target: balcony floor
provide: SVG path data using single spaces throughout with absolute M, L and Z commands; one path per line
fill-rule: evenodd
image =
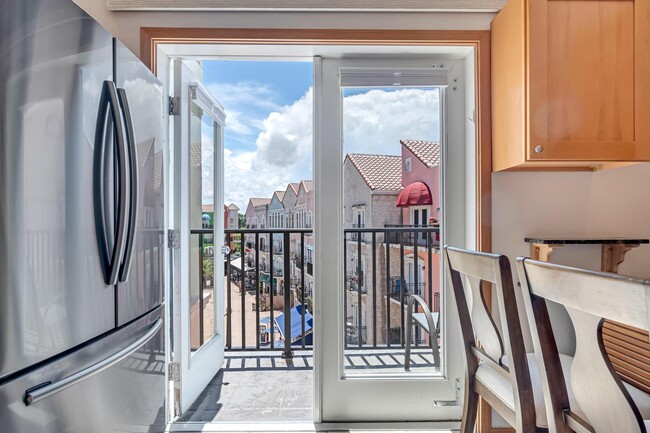
M 182 422 L 250 422 L 279 421 L 288 422 L 303 421 L 310 422 L 313 418 L 313 354 L 311 350 L 295 350 L 293 360 L 282 359 L 279 352 L 245 351 L 227 351 L 224 366 L 183 416 L 177 421 Z M 353 373 L 404 373 L 403 366 L 404 357 L 403 349 L 357 350 L 346 350 L 346 370 Z M 432 364 L 432 357 L 427 349 L 414 349 L 412 353 L 412 371 L 419 373 L 434 373 L 438 371 Z

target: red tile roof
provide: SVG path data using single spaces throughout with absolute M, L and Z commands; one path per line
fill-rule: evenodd
M 440 144 L 432 141 L 412 140 L 400 140 L 400 143 L 416 156 L 419 160 L 429 168 L 440 165 Z
M 253 206 L 256 207 L 264 205 L 268 205 L 270 203 L 271 199 L 267 198 L 251 198 L 250 200 Z
M 283 191 L 278 190 L 280 191 L 275 191 L 275 193 L 278 197 L 279 200 L 282 201 L 284 197 L 286 191 L 282 190 Z
M 226 207 L 230 210 L 239 210 L 238 206 L 237 206 L 233 203 L 232 203 Z
M 305 180 L 301 181 L 301 185 L 302 183 L 304 190 L 305 188 L 305 192 L 310 192 L 313 188 L 313 180 Z
M 402 183 L 401 156 L 366 154 L 357 154 L 351 153 L 346 156 L 352 163 L 370 188 L 371 190 L 394 191 L 400 191 L 402 188 Z
M 214 212 L 214 205 L 212 204 L 203 204 L 202 207 L 202 212 Z
M 289 183 L 288 187 L 291 187 L 294 193 L 296 194 L 298 193 L 299 185 L 301 184 L 297 183 Z

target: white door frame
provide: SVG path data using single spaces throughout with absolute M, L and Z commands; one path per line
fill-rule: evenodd
M 447 92 L 446 103 L 448 119 L 442 122 L 442 175 L 441 189 L 445 188 L 443 212 L 443 242 L 466 246 L 465 225 L 468 220 L 465 207 L 465 179 L 457 183 L 458 173 L 464 178 L 466 166 L 464 73 L 464 60 L 411 60 L 323 59 L 315 58 L 314 156 L 316 225 L 315 230 L 316 257 L 315 262 L 315 341 L 314 366 L 320 366 L 315 373 L 319 421 L 420 421 L 461 419 L 462 383 L 464 372 L 457 320 L 452 298 L 443 294 L 449 292 L 446 279 L 442 278 L 443 307 L 449 320 L 443 322 L 441 337 L 443 344 L 443 363 L 441 375 L 437 377 L 418 375 L 346 374 L 343 361 L 345 332 L 342 314 L 343 296 L 343 191 L 342 98 L 339 85 L 339 71 L 341 67 L 394 68 L 431 68 L 433 63 L 447 65 L 452 91 Z M 447 147 L 446 142 L 455 144 Z
M 224 358 L 224 278 L 223 256 L 221 247 L 224 243 L 224 214 L 221 207 L 224 200 L 224 143 L 225 111 L 218 102 L 192 75 L 190 70 L 179 58 L 173 62 L 174 76 L 174 95 L 180 97 L 180 116 L 175 116 L 176 120 L 175 124 L 174 137 L 175 172 L 178 176 L 173 184 L 176 205 L 173 209 L 174 219 L 174 228 L 179 231 L 180 248 L 175 251 L 173 301 L 174 299 L 174 345 L 173 358 L 181 379 L 175 384 L 176 391 L 175 396 L 180 402 L 177 413 L 183 414 L 203 390 L 222 365 Z M 189 123 L 191 104 L 196 104 L 217 124 L 214 136 L 214 217 L 214 268 L 215 314 L 216 334 L 192 355 L 190 348 L 190 311 L 189 298 L 191 237 L 190 233 L 189 168 L 191 153 L 189 145 L 191 130 Z
M 455 112 L 454 117 L 458 115 L 465 121 L 466 134 L 463 147 L 451 149 L 451 153 L 462 153 L 466 162 L 465 168 L 447 176 L 453 182 L 465 186 L 465 245 L 469 248 L 475 248 L 478 243 L 476 225 L 476 151 L 476 96 L 474 87 L 477 83 L 475 64 L 476 49 L 472 48 L 465 56 L 465 80 L 469 84 L 466 89 L 465 105 L 452 101 L 450 110 Z M 156 47 L 156 75 L 166 85 L 167 95 L 173 78 L 169 76 L 172 59 L 177 57 L 198 58 L 204 46 L 188 44 L 167 45 L 158 43 Z M 322 350 L 315 346 L 314 353 L 314 423 L 323 423 L 321 390 L 323 382 L 322 367 Z M 277 48 L 268 46 L 256 50 L 260 52 L 255 56 L 264 57 L 268 52 L 285 57 L 297 52 L 295 46 L 278 45 Z M 165 299 L 170 300 L 174 285 L 172 280 L 179 278 L 172 274 L 168 265 L 165 279 L 171 283 L 165 285 Z M 320 123 L 320 110 L 314 109 L 314 139 L 316 144 L 318 139 L 322 142 Z M 165 180 L 168 186 L 166 190 L 171 192 L 174 180 L 178 175 L 171 164 L 171 158 L 167 158 L 169 175 Z M 316 163 L 320 157 L 320 153 L 327 151 L 321 147 L 315 146 L 314 153 L 314 162 L 315 178 L 323 171 Z M 171 406 L 174 400 L 174 389 L 168 387 L 168 420 L 172 422 L 174 410 Z M 166 332 L 167 361 L 172 362 L 172 349 L 171 332 Z M 172 308 L 167 308 L 167 323 L 176 328 L 179 322 L 178 318 L 173 317 Z M 320 78 L 320 58 L 314 58 L 315 68 L 314 85 Z M 316 325 L 315 342 L 319 341 L 318 328 L 322 316 L 318 307 L 315 316 Z M 321 196 L 325 185 L 318 181 L 315 186 L 316 199 Z M 322 221 L 325 212 L 315 210 L 314 220 Z M 319 86 L 314 87 L 314 100 L 320 99 Z M 303 57 L 310 55 L 306 47 L 298 56 Z M 173 132 L 172 122 L 167 122 L 168 131 Z M 165 113 L 168 113 L 168 101 L 165 97 Z M 315 273 L 319 275 L 321 267 L 316 265 Z M 462 204 L 454 203 L 454 208 L 463 208 Z M 173 227 L 172 216 L 167 227 Z M 317 254 L 313 254 L 314 263 L 318 260 Z M 173 209 L 173 196 L 169 202 Z M 443 209 L 449 208 L 451 204 L 446 204 Z M 172 157 L 173 149 L 167 151 Z M 317 208 L 323 208 L 316 202 Z M 448 428 L 441 424 L 439 428 Z M 447 220 L 448 215 L 441 215 Z M 175 253 L 171 249 L 170 256 Z M 207 54 L 206 59 L 213 54 Z M 387 427 L 391 424 L 381 424 Z M 448 313 L 455 315 L 455 311 Z

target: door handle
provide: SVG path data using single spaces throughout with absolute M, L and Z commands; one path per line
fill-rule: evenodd
M 117 92 L 113 82 L 108 80 L 103 82 L 95 134 L 95 145 L 93 163 L 94 178 L 93 183 L 93 193 L 95 224 L 100 260 L 104 278 L 104 282 L 108 285 L 113 285 L 117 283 L 119 257 L 123 257 L 124 243 L 124 233 L 126 218 L 126 177 L 125 150 L 123 126 L 119 112 Z M 108 227 L 105 220 L 106 200 L 104 192 L 104 165 L 107 147 L 105 136 L 109 109 L 111 114 L 114 136 L 118 143 L 118 152 L 117 163 L 119 176 L 117 236 L 113 251 L 109 251 L 107 233 L 114 227 Z
M 126 143 L 127 149 L 126 153 L 129 163 L 129 179 L 130 191 L 129 210 L 128 225 L 126 235 L 125 253 L 120 267 L 118 280 L 125 283 L 128 279 L 135 242 L 135 234 L 137 222 L 139 177 L 137 152 L 133 124 L 126 91 L 120 87 L 117 92 L 126 131 Z
M 128 346 L 96 363 L 56 382 L 46 382 L 26 390 L 23 399 L 26 406 L 29 406 L 37 402 L 75 385 L 122 361 L 135 352 L 152 338 L 160 330 L 163 321 L 160 317 L 151 326 L 144 335 Z

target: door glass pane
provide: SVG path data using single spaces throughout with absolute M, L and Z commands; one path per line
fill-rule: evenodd
M 193 354 L 216 334 L 215 305 L 215 248 L 214 243 L 215 217 L 214 189 L 215 143 L 218 126 L 197 104 L 191 101 L 190 126 L 189 188 L 190 226 L 190 304 L 190 347 Z M 217 211 L 221 208 L 217 206 Z
M 397 88 L 346 88 L 342 89 L 344 159 L 343 163 L 344 253 L 344 316 L 346 332 L 343 363 L 347 375 L 370 373 L 403 374 L 437 374 L 440 370 L 440 360 L 432 346 L 439 346 L 439 334 L 434 328 L 429 333 L 413 319 L 409 337 L 407 320 L 409 299 L 416 294 L 424 305 L 413 307 L 414 317 L 424 319 L 428 309 L 434 324 L 438 326 L 441 279 L 440 266 L 439 224 L 434 225 L 427 217 L 439 218 L 441 198 L 440 177 L 442 88 Z M 405 350 L 409 339 L 411 344 L 410 372 L 405 371 Z M 364 209 L 363 222 L 359 216 Z

